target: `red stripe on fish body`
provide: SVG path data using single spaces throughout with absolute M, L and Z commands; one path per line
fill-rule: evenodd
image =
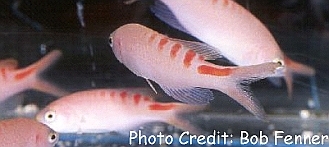
M 163 50 L 165 46 L 169 41 L 168 38 L 163 38 L 161 39 L 160 40 L 160 41 L 158 45 L 159 50 Z
M 183 45 L 177 43 L 171 47 L 170 54 L 171 58 L 173 59 L 177 57 L 177 53 L 181 50 L 182 46 Z
M 172 104 L 164 104 L 158 103 L 154 103 L 149 105 L 149 110 L 162 111 L 173 110 L 175 107 L 175 105 L 171 103 Z
M 192 62 L 192 60 L 196 57 L 196 53 L 194 51 L 190 50 L 186 52 L 184 59 L 184 66 L 188 68 L 189 67 L 191 66 Z
M 127 92 L 126 91 L 122 91 L 120 94 L 120 97 L 123 103 L 126 103 L 127 96 Z
M 133 96 L 134 102 L 134 104 L 137 105 L 140 103 L 141 99 L 141 95 L 140 94 L 136 94 Z
M 1 76 L 4 82 L 5 81 L 7 80 L 7 75 L 6 68 L 1 68 Z
M 28 69 L 25 71 L 20 72 L 15 75 L 15 79 L 17 80 L 21 80 L 28 77 L 29 76 L 34 72 L 37 70 L 35 68 L 31 68 L 29 69 Z
M 221 69 L 205 65 L 202 65 L 198 67 L 198 73 L 207 75 L 220 76 L 228 76 L 232 74 L 233 69 L 229 68 L 223 68 Z

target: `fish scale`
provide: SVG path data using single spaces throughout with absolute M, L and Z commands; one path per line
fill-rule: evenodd
M 135 74 L 148 80 L 152 80 L 157 83 L 163 89 L 165 93 L 180 101 L 191 104 L 208 104 L 210 100 L 214 99 L 213 94 L 209 89 L 213 89 L 218 90 L 226 94 L 235 100 L 260 119 L 265 119 L 265 113 L 259 102 L 249 94 L 245 92 L 247 89 L 239 83 L 246 81 L 255 81 L 275 74 L 281 65 L 273 62 L 265 63 L 257 65 L 241 67 L 231 66 L 225 66 L 216 65 L 205 60 L 219 57 L 218 53 L 214 52 L 214 49 L 207 45 L 201 43 L 170 38 L 146 27 L 138 24 L 126 24 L 115 30 L 110 36 L 112 49 L 117 59 Z

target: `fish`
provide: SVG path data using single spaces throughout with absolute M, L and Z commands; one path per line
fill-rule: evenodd
M 56 96 L 62 96 L 68 94 L 68 92 L 40 78 L 40 74 L 50 67 L 56 61 L 60 58 L 62 54 L 60 50 L 53 50 L 41 59 L 27 67 L 18 69 L 18 61 L 12 58 L 4 59 L 0 61 L 0 103 L 13 96 L 19 93 L 29 89 L 33 89 L 47 93 Z
M 210 89 L 221 91 L 239 103 L 259 119 L 265 119 L 265 112 L 256 98 L 252 97 L 247 85 L 252 82 L 266 77 L 279 72 L 281 65 L 278 63 L 272 62 L 249 66 L 242 67 L 232 66 L 221 66 L 212 63 L 206 60 L 213 60 L 220 57 L 220 53 L 214 51 L 214 49 L 207 45 L 202 43 L 182 40 L 168 37 L 142 25 L 138 24 L 127 24 L 118 28 L 111 34 L 109 38 L 115 57 L 131 71 L 138 76 L 156 82 L 164 91 L 167 94 L 175 99 L 185 103 L 197 105 L 202 104 L 208 104 L 210 100 L 214 99 L 213 93 Z
M 97 133 L 116 132 L 126 134 L 124 132 L 131 129 L 135 129 L 146 123 L 153 122 L 164 122 L 185 130 L 198 134 L 204 131 L 194 126 L 188 121 L 181 118 L 181 114 L 203 110 L 207 106 L 196 106 L 173 102 L 163 103 L 154 101 L 152 94 L 147 94 L 151 92 L 140 91 L 139 88 L 123 88 L 121 89 L 92 89 L 83 91 L 79 91 L 63 97 L 53 102 L 48 105 L 36 115 L 36 119 L 40 122 L 48 126 L 57 132 L 62 133 Z
M 309 66 L 294 61 L 282 52 L 274 37 L 262 22 L 246 9 L 233 0 L 175 0 L 156 0 L 153 6 L 151 6 L 151 11 L 161 20 L 173 27 L 192 36 L 216 49 L 226 58 L 234 64 L 240 66 L 245 66 L 256 65 L 269 62 L 280 62 L 284 67 L 282 72 L 277 72 L 270 81 L 275 81 L 276 77 L 284 77 L 287 86 L 289 99 L 292 97 L 293 85 L 293 74 L 300 74 L 313 77 L 315 76 L 315 69 Z
M 0 122 L 0 147 L 53 147 L 57 143 L 59 138 L 59 134 L 55 132 L 45 125 L 33 119 L 25 118 L 14 118 L 10 119 L 2 120 Z

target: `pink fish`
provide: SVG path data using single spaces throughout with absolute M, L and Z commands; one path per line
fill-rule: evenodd
M 262 107 L 257 103 L 256 99 L 251 97 L 250 93 L 247 90 L 247 86 L 240 85 L 240 83 L 248 83 L 274 74 L 281 65 L 273 62 L 253 66 L 239 67 L 234 66 L 230 67 L 226 67 L 213 64 L 207 61 L 220 57 L 220 55 L 207 45 L 201 43 L 181 40 L 170 38 L 146 27 L 136 24 L 127 24 L 119 28 L 112 33 L 110 37 L 111 45 L 116 58 L 135 74 L 146 79 L 152 80 L 159 84 L 164 91 L 170 96 L 180 101 L 192 104 L 205 104 L 213 99 L 213 93 L 208 89 L 213 89 L 221 91 L 235 100 L 260 119 L 264 119 L 265 113 Z
M 157 121 L 160 121 L 168 123 L 178 127 L 182 129 L 197 133 L 201 132 L 185 120 L 179 118 L 179 114 L 200 110 L 204 108 L 204 106 L 192 106 L 181 103 L 162 103 L 153 101 L 152 97 L 136 90 L 128 89 L 97 89 L 93 90 L 90 90 L 78 92 L 63 97 L 51 103 L 45 108 L 37 114 L 37 120 L 47 125 L 56 131 L 62 133 L 99 133 L 115 131 L 119 132 L 126 131 L 130 129 L 134 129 L 145 123 Z
M 16 118 L 12 119 L 4 120 L 0 121 L 0 147 L 54 147 L 57 142 L 59 138 L 59 135 L 55 132 L 53 131 L 45 125 L 38 122 L 37 121 L 25 118 Z
M 62 96 L 68 93 L 43 80 L 39 77 L 41 73 L 57 60 L 58 60 L 62 53 L 58 50 L 54 50 L 37 62 L 27 67 L 21 69 L 17 69 L 18 64 L 16 60 L 12 59 L 13 58 L 2 60 L 0 62 L 0 102 L 1 102 L 14 95 L 28 89 L 34 89 L 51 94 L 57 96 Z
M 295 73 L 311 76 L 315 76 L 315 70 L 308 66 L 296 62 L 288 58 L 280 49 L 276 41 L 268 29 L 252 14 L 247 10 L 232 0 L 160 0 L 162 1 L 157 0 L 152 8 L 152 10 L 156 16 L 173 27 L 185 32 L 214 47 L 225 57 L 236 65 L 243 66 L 256 65 L 269 62 L 279 62 L 286 66 L 284 71 L 272 76 L 284 76 L 288 89 L 289 96 L 291 97 L 293 86 L 292 74 Z

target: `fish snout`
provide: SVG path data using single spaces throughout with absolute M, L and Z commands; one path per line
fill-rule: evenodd
M 51 110 L 43 110 L 43 111 L 38 114 L 37 113 L 36 120 L 44 124 L 48 124 L 54 122 L 56 118 L 56 112 Z

